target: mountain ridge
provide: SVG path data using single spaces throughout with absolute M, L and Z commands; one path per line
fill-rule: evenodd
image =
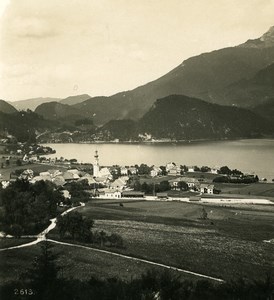
M 241 46 L 230 47 L 213 51 L 195 56 L 188 59 L 166 74 L 155 80 L 129 91 L 124 91 L 108 97 L 95 97 L 74 106 L 81 110 L 85 107 L 85 112 L 95 115 L 94 122 L 100 125 L 106 123 L 112 119 L 137 119 L 143 116 L 146 112 L 157 99 L 173 94 L 180 94 L 203 99 L 211 103 L 224 104 L 229 104 L 220 97 L 221 92 L 229 86 L 241 80 L 248 79 L 254 77 L 256 73 L 274 62 L 274 47 L 270 46 L 257 48 L 250 46 L 247 40 L 245 47 Z M 241 102 L 234 101 L 234 104 L 241 106 Z
M 5 100 L 1 100 L 0 98 L 0 112 L 6 113 L 9 114 L 17 112 L 16 108 L 12 105 L 6 101 Z

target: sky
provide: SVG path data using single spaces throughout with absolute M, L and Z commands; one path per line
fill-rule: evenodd
M 74 95 L 87 93 L 91 96 L 108 95 L 131 89 L 158 78 L 171 70 L 188 58 L 206 52 L 243 43 L 248 39 L 258 38 L 274 24 L 274 0 L 117 0 L 0 0 L 0 99 L 11 101 L 40 97 L 54 97 L 63 98 Z

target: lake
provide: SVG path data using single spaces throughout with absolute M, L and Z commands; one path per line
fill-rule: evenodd
M 219 167 L 227 165 L 231 169 L 236 168 L 244 172 L 257 174 L 260 178 L 264 177 L 271 181 L 274 177 L 274 139 L 252 139 L 248 140 L 220 141 L 181 143 L 157 143 L 135 144 L 106 143 L 84 144 L 76 144 L 72 143 L 64 144 L 46 144 L 56 150 L 56 154 L 50 155 L 52 157 L 63 157 L 69 159 L 75 158 L 80 162 L 94 163 L 94 151 L 98 149 L 99 157 L 100 166 L 120 165 L 125 166 L 145 163 L 149 165 L 164 165 L 168 162 L 174 162 L 178 164 L 190 166 L 194 165 L 201 166 Z

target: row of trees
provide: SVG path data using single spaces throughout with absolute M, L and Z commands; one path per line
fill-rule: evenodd
M 259 180 L 258 176 L 257 175 L 253 177 L 247 176 L 237 177 L 223 176 L 219 176 L 215 178 L 214 178 L 213 182 L 218 183 L 241 183 L 248 184 L 258 182 Z
M 163 181 L 157 184 L 153 183 L 149 183 L 145 182 L 141 184 L 138 180 L 134 182 L 133 187 L 135 191 L 141 191 L 147 194 L 153 194 L 161 192 L 169 191 L 171 189 L 170 185 L 168 181 Z
M 123 240 L 121 236 L 117 234 L 109 234 L 102 230 L 93 232 L 92 229 L 94 224 L 93 220 L 89 218 L 85 218 L 78 212 L 72 212 L 63 216 L 59 216 L 57 219 L 57 226 L 59 233 L 61 239 L 71 239 L 74 241 L 97 244 L 101 246 L 116 247 L 123 247 Z
M 256 300 L 269 299 L 273 299 L 274 295 L 274 282 L 270 275 L 257 281 L 251 281 L 240 279 L 220 284 L 205 280 L 184 280 L 179 276 L 167 271 L 163 271 L 149 270 L 137 278 L 126 281 L 119 278 L 115 278 L 101 279 L 93 276 L 87 281 L 81 281 L 76 278 L 66 278 L 62 276 L 61 270 L 67 266 L 57 265 L 58 256 L 52 247 L 48 242 L 43 242 L 41 246 L 41 255 L 36 258 L 26 272 L 20 276 L 20 280 L 7 283 L 5 282 L 1 283 L 0 298 L 8 300 L 19 299 L 47 300 L 50 299 L 66 300 L 83 299 L 93 299 L 108 300 L 112 299 L 127 300 L 153 299 L 166 300 L 176 300 L 180 299 L 191 300 L 203 300 L 207 299 L 214 300 L 220 299 L 227 300 L 236 299 L 240 300 L 251 299 Z
M 35 234 L 45 228 L 51 218 L 56 216 L 57 212 L 57 204 L 65 200 L 64 199 L 60 191 L 59 192 L 51 182 L 39 181 L 34 184 L 30 184 L 27 180 L 17 180 L 9 185 L 6 189 L 0 189 L 0 205 L 3 208 L 2 213 L 0 227 L 1 225 L 1 230 L 9 234 L 19 237 L 23 234 Z

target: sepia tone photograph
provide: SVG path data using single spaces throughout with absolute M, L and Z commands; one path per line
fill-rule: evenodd
M 0 300 L 233 300 L 274 300 L 274 0 L 29 0 L 0 0 Z

